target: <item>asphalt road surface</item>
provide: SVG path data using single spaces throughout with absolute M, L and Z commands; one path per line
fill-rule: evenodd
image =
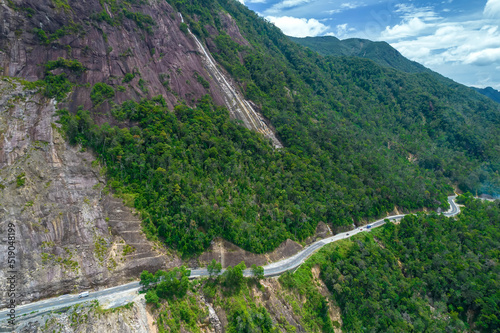
M 306 259 L 319 249 L 325 245 L 333 242 L 351 237 L 361 232 L 364 232 L 379 227 L 385 224 L 387 220 L 392 221 L 399 220 L 406 215 L 395 215 L 374 222 L 368 225 L 364 226 L 320 240 L 312 244 L 293 256 L 283 260 L 264 266 L 264 276 L 268 277 L 277 276 L 287 271 L 293 270 L 300 266 Z M 43 313 L 75 305 L 76 304 L 126 291 L 138 290 L 141 288 L 138 281 L 100 291 L 90 292 L 88 297 L 79 298 L 78 294 L 65 295 L 16 307 L 16 321 L 25 314 L 29 314 L 33 312 L 39 313 Z M 442 214 L 449 217 L 457 215 L 460 211 L 459 207 L 455 204 L 454 200 L 457 196 L 452 196 L 447 198 L 451 208 Z M 210 275 L 205 267 L 201 269 L 191 269 L 191 278 L 197 278 Z M 0 322 L 8 320 L 7 313 L 7 309 L 0 311 Z M 244 273 L 245 276 L 251 276 L 251 271 L 247 269 Z

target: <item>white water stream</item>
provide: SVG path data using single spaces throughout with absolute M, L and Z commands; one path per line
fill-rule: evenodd
M 194 40 L 200 53 L 204 56 L 204 64 L 206 69 L 216 82 L 223 93 L 225 103 L 233 118 L 243 121 L 244 124 L 247 128 L 261 133 L 268 138 L 271 139 L 275 148 L 283 148 L 282 144 L 276 137 L 274 133 L 267 125 L 264 121 L 262 116 L 255 111 L 248 101 L 245 100 L 240 92 L 233 88 L 224 75 L 219 69 L 216 64 L 215 61 L 205 47 L 191 31 L 188 27 L 188 31 Z M 179 13 L 182 22 L 185 23 L 181 13 Z

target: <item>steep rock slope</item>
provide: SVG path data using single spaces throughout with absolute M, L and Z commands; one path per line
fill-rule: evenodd
M 243 99 L 238 87 L 231 81 L 229 76 L 216 66 L 202 44 L 186 29 L 180 29 L 182 18 L 166 1 L 139 1 L 107 2 L 95 0 L 83 2 L 77 1 L 64 2 L 27 0 L 17 0 L 2 4 L 0 17 L 4 22 L 0 36 L 0 63 L 6 75 L 35 80 L 44 78 L 44 64 L 58 58 L 77 59 L 87 70 L 73 79 L 79 84 L 64 105 L 75 111 L 80 106 L 90 110 L 94 105 L 89 97 L 93 84 L 104 82 L 116 88 L 122 85 L 114 99 L 118 103 L 128 100 L 164 95 L 170 108 L 182 102 L 192 105 L 205 94 L 210 94 L 217 104 L 227 106 L 234 118 L 242 120 L 244 125 L 266 135 L 280 148 L 280 143 L 264 119 L 248 102 Z M 230 16 L 221 15 L 221 24 L 235 39 L 244 40 Z M 107 102 L 93 109 L 97 113 L 109 111 L 111 104 Z M 104 115 L 103 119 L 110 120 Z
M 144 269 L 154 270 L 179 263 L 155 249 L 140 232 L 140 220 L 118 200 L 111 197 L 104 192 L 105 180 L 91 154 L 76 147 L 69 147 L 57 128 L 54 101 L 26 90 L 21 82 L 4 77 L 0 83 L 0 229 L 3 238 L 9 222 L 15 225 L 17 242 L 16 246 L 17 294 L 18 303 L 70 292 L 119 284 L 136 277 Z M 0 259 L 3 264 L 7 262 L 7 243 L 3 241 L 0 245 Z M 0 278 L 5 279 L 8 271 L 2 266 Z M 1 297 L 3 303 L 8 297 Z

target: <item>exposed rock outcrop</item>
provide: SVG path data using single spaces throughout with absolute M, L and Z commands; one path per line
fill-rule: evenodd
M 104 194 L 105 180 L 91 154 L 68 145 L 61 135 L 56 123 L 57 119 L 54 102 L 24 89 L 23 84 L 5 77 L 0 83 L 0 185 L 0 234 L 3 238 L 0 244 L 0 262 L 7 263 L 6 228 L 9 222 L 14 224 L 17 238 L 16 249 L 17 291 L 18 303 L 70 292 L 119 284 L 138 277 L 143 269 L 154 270 L 172 265 L 178 265 L 180 261 L 156 250 L 140 231 L 140 220 L 119 200 Z M 0 278 L 4 280 L 7 272 L 2 266 Z M 2 303 L 8 299 L 1 296 Z
M 121 25 L 111 25 L 94 17 L 104 10 L 113 18 L 113 14 L 105 2 L 103 8 L 98 0 L 77 1 L 73 0 L 68 1 L 68 8 L 59 8 L 50 0 L 13 0 L 8 4 L 4 1 L 0 2 L 0 19 L 4 23 L 0 31 L 0 65 L 7 76 L 20 77 L 33 81 L 43 78 L 46 63 L 57 58 L 76 59 L 88 70 L 72 78 L 79 84 L 66 102 L 62 106 L 74 111 L 80 106 L 94 111 L 94 116 L 102 121 L 114 121 L 108 115 L 112 105 L 107 101 L 94 109 L 90 97 L 91 87 L 98 82 L 104 82 L 116 88 L 122 84 L 113 101 L 119 103 L 131 99 L 137 99 L 161 95 L 165 97 L 170 109 L 183 102 L 192 105 L 204 95 L 210 94 L 217 104 L 227 106 L 233 118 L 241 120 L 246 127 L 261 133 L 273 141 L 275 147 L 282 147 L 271 126 L 248 101 L 243 99 L 239 87 L 213 60 L 203 44 L 191 32 L 180 29 L 182 18 L 166 1 L 152 1 L 141 4 L 133 2 L 129 12 L 150 16 L 154 25 L 152 30 L 142 29 L 133 19 L 124 19 Z M 240 44 L 248 45 L 230 16 L 220 13 L 223 28 Z M 68 33 L 61 33 L 62 37 L 43 43 L 33 28 L 41 28 L 50 35 L 67 28 Z M 134 74 L 132 81 L 124 80 L 126 74 Z M 29 16 L 21 8 L 34 10 Z

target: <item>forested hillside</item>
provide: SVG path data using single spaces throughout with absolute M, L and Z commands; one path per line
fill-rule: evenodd
M 483 89 L 475 88 L 474 89 L 480 93 L 498 103 L 500 103 L 500 91 L 496 90 L 491 87 L 488 87 Z
M 499 312 L 500 308 L 500 277 L 498 249 L 500 212 L 499 202 L 491 203 L 474 200 L 470 194 L 459 199 L 466 207 L 458 217 L 454 218 L 432 215 L 407 216 L 398 224 L 388 223 L 381 228 L 329 246 L 311 258 L 296 273 L 283 275 L 279 281 L 293 290 L 304 292 L 311 289 L 311 268 L 317 266 L 321 268 L 321 278 L 332 293 L 342 312 L 343 332 L 373 331 L 378 332 L 442 332 L 465 331 L 498 332 L 500 328 Z
M 118 129 L 94 126 L 91 116 L 79 115 L 68 122 L 70 141 L 87 143 L 102 156 L 115 191 L 130 199 L 143 212 L 148 234 L 156 236 L 185 254 L 199 253 L 217 236 L 221 236 L 248 250 L 260 253 L 271 250 L 288 238 L 302 240 L 312 234 L 319 220 L 336 226 L 349 225 L 364 218 L 377 218 L 398 207 L 404 211 L 427 207 L 433 209 L 447 206 L 446 195 L 452 193 L 452 184 L 463 190 L 491 192 L 498 181 L 499 109 L 493 104 L 464 95 L 461 87 L 451 88 L 436 81 L 428 74 L 411 75 L 380 67 L 364 59 L 326 59 L 290 42 L 274 27 L 233 1 L 212 2 L 208 7 L 196 2 L 172 1 L 172 5 L 182 12 L 189 27 L 210 46 L 215 59 L 244 87 L 247 98 L 256 103 L 274 126 L 286 148 L 274 151 L 267 142 L 244 129 L 233 125 L 226 114 L 207 99 L 197 102 L 197 108 L 179 106 L 170 114 L 161 98 L 150 101 L 127 102 L 113 108 L 112 113 L 117 120 L 136 123 L 138 127 Z M 232 40 L 221 27 L 215 34 L 205 27 L 218 27 L 221 10 L 234 17 L 249 45 Z
M 500 310 L 500 275 L 498 250 L 499 242 L 500 204 L 473 200 L 472 195 L 468 194 L 458 198 L 464 206 L 462 215 L 450 218 L 435 214 L 408 215 L 398 225 L 390 222 L 381 227 L 326 246 L 295 271 L 286 273 L 279 278 L 279 286 L 272 286 L 292 306 L 286 317 L 273 322 L 271 318 L 280 307 L 275 298 L 265 294 L 270 286 L 270 280 L 262 280 L 258 267 L 252 267 L 253 277 L 244 279 L 243 272 L 246 266 L 242 263 L 217 276 L 221 268 L 214 263 L 208 266 L 212 274 L 209 279 L 192 283 L 188 281 L 189 271 L 183 268 L 167 272 L 141 273 L 141 283 L 148 289 L 145 300 L 153 305 L 153 311 L 157 313 L 160 332 L 166 327 L 183 327 L 192 329 L 199 323 L 200 313 L 193 295 L 211 299 L 227 316 L 229 332 L 252 332 L 260 328 L 262 332 L 282 331 L 333 332 L 340 327 L 344 332 L 498 332 L 500 328 L 498 314 Z M 259 290 L 265 295 L 267 309 L 254 299 Z M 332 307 L 340 308 L 340 318 L 332 317 Z M 324 294 L 321 286 L 327 287 L 331 294 Z
M 113 287 L 136 278 L 141 270 L 169 269 L 155 274 L 143 273 L 143 284 L 153 284 L 146 294 L 147 308 L 142 300 L 125 306 L 128 314 L 139 311 L 129 325 L 152 327 L 151 312 L 159 331 L 201 331 L 216 322 L 230 332 L 280 332 L 307 331 L 388 332 L 499 331 L 499 203 L 480 203 L 467 194 L 460 198 L 464 213 L 450 219 L 431 212 L 448 208 L 447 196 L 459 191 L 500 196 L 500 105 L 465 87 L 425 71 L 390 68 L 395 66 L 357 57 L 323 56 L 288 39 L 280 30 L 235 0 L 10 0 L 0 2 L 0 65 L 3 73 L 0 96 L 0 227 L 15 222 L 19 267 L 18 303 L 96 288 Z M 278 279 L 262 280 L 262 269 L 253 266 L 254 278 L 243 278 L 244 262 L 229 269 L 222 276 L 190 282 L 183 262 L 203 266 L 197 255 L 225 240 L 268 259 L 272 251 L 289 238 L 295 250 L 311 241 L 320 221 L 327 223 L 334 233 L 392 214 L 423 211 L 427 213 L 407 217 L 399 224 L 390 224 L 325 248 L 294 273 L 286 273 Z M 280 146 L 238 119 L 234 101 L 238 96 L 254 115 L 279 140 Z M 70 318 L 89 331 L 93 329 L 77 306 Z M 210 52 L 220 73 L 209 70 Z M 365 50 L 356 41 L 350 48 Z M 219 270 L 219 263 L 212 262 L 210 269 Z M 228 249 L 223 256 L 236 256 Z M 103 320 L 99 327 L 112 327 Z
M 35 66 L 39 80 L 26 85 L 59 100 L 61 122 L 70 142 L 95 151 L 107 174 L 111 190 L 141 212 L 147 234 L 186 255 L 202 252 L 219 235 L 250 251 L 260 253 L 272 250 L 288 238 L 300 241 L 313 234 L 319 220 L 334 227 L 350 225 L 383 216 L 397 208 L 404 212 L 425 208 L 448 208 L 446 197 L 455 190 L 497 194 L 499 186 L 500 146 L 500 111 L 498 105 L 479 96 L 470 96 L 466 87 L 441 83 L 428 73 L 410 74 L 379 66 L 366 59 L 323 57 L 290 41 L 276 28 L 234 0 L 204 1 L 172 1 L 150 4 L 144 1 L 101 0 L 84 12 L 80 3 L 69 2 L 55 9 L 62 22 L 74 22 L 67 26 L 31 27 L 37 49 L 63 48 L 43 63 Z M 198 51 L 188 49 L 168 73 L 157 75 L 156 69 L 171 56 L 178 57 L 172 40 L 159 45 L 160 27 L 169 31 L 184 49 L 193 45 L 188 28 L 208 47 L 216 61 L 226 70 L 235 84 L 260 110 L 285 147 L 275 150 L 267 139 L 244 128 L 229 117 L 212 85 L 213 80 L 198 64 Z M 105 48 L 109 43 L 121 48 L 116 37 L 132 32 L 138 43 L 144 43 L 149 51 Z M 109 75 L 92 67 L 103 57 L 116 68 L 128 68 L 124 76 Z M 29 17 L 33 3 L 19 0 L 13 7 L 17 15 Z M 106 55 L 94 57 L 89 46 L 99 40 Z M 77 51 L 57 43 L 70 38 L 80 41 Z M 92 31 L 94 39 L 89 39 L 81 29 Z M 184 68 L 188 68 L 191 79 L 184 77 Z M 130 67 L 140 62 L 145 68 Z M 211 95 L 202 98 L 202 91 Z
M 287 37 L 292 41 L 319 53 L 324 56 L 334 56 L 357 57 L 364 58 L 372 60 L 381 66 L 393 68 L 408 73 L 431 73 L 432 71 L 420 64 L 404 57 L 395 49 L 386 42 L 376 42 L 364 39 L 353 38 L 342 40 L 332 36 L 320 36 L 318 37 L 307 37 L 303 38 Z
M 364 39 L 353 38 L 342 40 L 332 36 L 319 36 L 317 37 L 307 37 L 303 38 L 287 37 L 292 41 L 308 48 L 324 56 L 343 57 L 356 57 L 369 59 L 382 66 L 396 69 L 403 72 L 410 73 L 427 73 L 433 76 L 437 80 L 443 83 L 455 86 L 455 82 L 437 73 L 414 61 L 409 60 L 400 54 L 399 52 L 386 42 L 376 42 Z M 500 104 L 500 92 L 490 87 L 482 89 L 478 88 L 471 88 L 474 90 Z M 474 92 L 470 90 L 469 94 L 474 97 Z

